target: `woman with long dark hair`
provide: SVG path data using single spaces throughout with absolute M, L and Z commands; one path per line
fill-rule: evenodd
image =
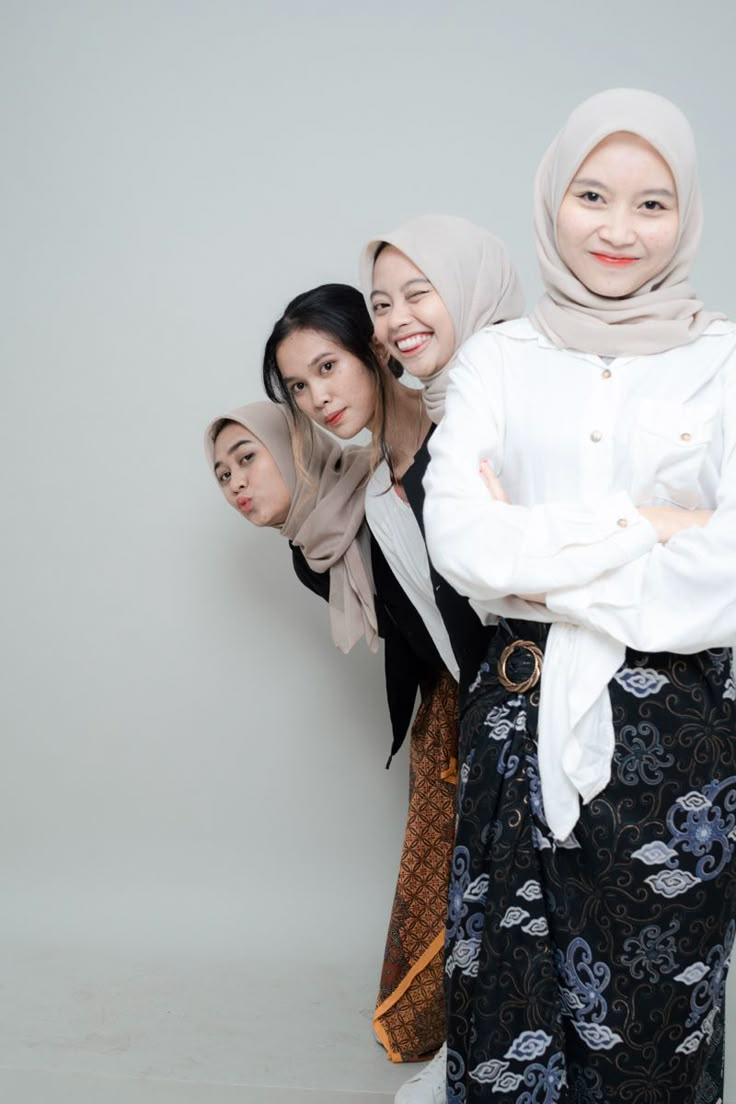
M 455 677 L 457 666 L 447 633 L 439 617 L 427 625 L 388 566 L 376 540 L 371 541 L 371 558 L 377 601 L 393 631 L 385 645 L 386 685 L 393 730 L 392 755 L 403 742 L 419 692 L 420 706 L 411 728 L 409 810 L 395 898 L 389 928 L 374 1022 L 375 1033 L 393 1061 L 417 1060 L 436 1051 L 444 1039 L 443 954 L 443 922 L 453 829 L 457 723 Z M 346 285 L 323 285 L 294 298 L 275 325 L 264 353 L 264 385 L 270 397 L 290 408 L 303 432 L 311 431 L 313 422 L 346 441 L 366 429 L 371 435 L 372 467 L 384 461 L 398 480 L 409 465 L 430 424 L 419 392 L 402 386 L 395 374 L 401 371 L 374 337 L 372 321 L 360 292 Z
M 424 216 L 367 245 L 360 268 L 364 292 L 373 315 L 378 341 L 370 337 L 381 366 L 390 361 L 407 369 L 423 385 L 410 391 L 392 378 L 379 402 L 372 401 L 356 364 L 350 365 L 327 350 L 326 375 L 314 377 L 321 364 L 316 351 L 324 345 L 327 325 L 314 314 L 300 315 L 308 334 L 270 358 L 279 371 L 281 389 L 289 388 L 293 404 L 303 413 L 348 438 L 364 428 L 372 430 L 376 465 L 365 502 L 374 541 L 432 636 L 454 681 L 486 634 L 476 614 L 430 570 L 421 529 L 421 478 L 427 461 L 426 442 L 441 413 L 447 374 L 458 343 L 482 326 L 519 314 L 523 305 L 518 280 L 501 243 L 488 232 L 462 219 L 446 216 Z M 413 786 L 402 868 L 388 944 L 401 949 L 405 915 L 413 927 L 419 913 L 436 924 L 446 894 L 448 846 L 452 833 L 449 780 L 454 779 L 457 750 L 456 686 L 446 675 L 434 686 L 434 701 L 442 702 L 441 756 L 429 756 L 422 726 L 416 726 L 412 738 L 413 777 L 424 774 L 423 784 Z M 416 854 L 427 849 L 426 819 L 439 795 L 446 817 L 442 851 L 432 848 L 435 892 L 429 909 L 427 899 L 412 897 L 412 879 L 405 873 L 416 869 Z M 398 1091 L 397 1102 L 434 1102 L 444 1094 L 444 1051 L 442 1047 L 433 1063 Z M 375 1021 L 377 1033 L 387 1035 L 405 1018 L 405 995 L 395 978 L 384 972 Z M 432 959 L 426 949 L 415 961 L 433 966 L 437 1006 L 442 1002 L 442 926 L 430 929 Z M 407 451 L 405 438 L 395 439 L 395 408 L 403 411 L 406 425 L 416 424 L 416 437 Z M 363 312 L 358 312 L 367 338 L 368 324 Z

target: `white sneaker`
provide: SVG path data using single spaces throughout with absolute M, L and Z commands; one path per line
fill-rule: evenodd
M 417 1074 L 411 1078 L 400 1087 L 394 1098 L 394 1104 L 446 1104 L 446 1082 L 447 1048 L 446 1042 L 436 1054 L 432 1061 Z

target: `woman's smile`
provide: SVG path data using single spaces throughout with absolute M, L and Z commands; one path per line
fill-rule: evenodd
M 431 331 L 426 331 L 398 338 L 395 342 L 396 347 L 403 357 L 410 357 L 424 350 L 431 339 L 433 335 Z

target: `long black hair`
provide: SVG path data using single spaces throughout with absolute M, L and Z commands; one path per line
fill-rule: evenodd
M 386 370 L 379 356 L 373 330 L 373 323 L 362 294 L 352 286 L 338 283 L 322 284 L 297 296 L 291 301 L 275 324 L 265 346 L 263 361 L 263 384 L 267 395 L 271 401 L 288 405 L 298 426 L 303 424 L 304 419 L 289 388 L 285 384 L 278 364 L 277 355 L 279 346 L 292 333 L 303 330 L 314 330 L 329 336 L 361 362 L 374 379 L 376 387 L 376 410 L 370 429 L 376 446 L 376 461 L 380 458 L 385 459 L 393 478 L 393 467 L 385 439 L 387 388 Z M 391 358 L 387 369 L 395 376 L 399 376 L 403 369 Z

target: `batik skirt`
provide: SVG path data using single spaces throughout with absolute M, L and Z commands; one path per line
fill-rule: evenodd
M 459 814 L 450 881 L 446 958 L 448 1013 L 448 1104 L 715 1104 L 723 1097 L 724 1001 L 727 970 L 736 931 L 736 728 L 731 651 L 723 649 L 687 655 L 628 653 L 610 686 L 616 741 L 610 783 L 585 807 L 573 833 L 563 844 L 556 843 L 546 823 L 541 795 L 536 742 L 539 685 L 524 692 L 504 689 L 498 677 L 501 651 L 516 639 L 532 641 L 543 651 L 548 627 L 522 622 L 502 623 L 461 709 Z M 504 674 L 516 687 L 526 679 L 536 662 L 531 650 L 519 647 Z
M 441 676 L 432 690 L 424 694 L 410 734 L 410 781 L 408 814 L 396 891 L 391 914 L 373 1026 L 391 1061 L 418 1061 L 436 1051 L 445 1040 L 444 956 L 446 906 L 454 830 L 457 765 L 458 710 L 456 684 L 448 674 Z

